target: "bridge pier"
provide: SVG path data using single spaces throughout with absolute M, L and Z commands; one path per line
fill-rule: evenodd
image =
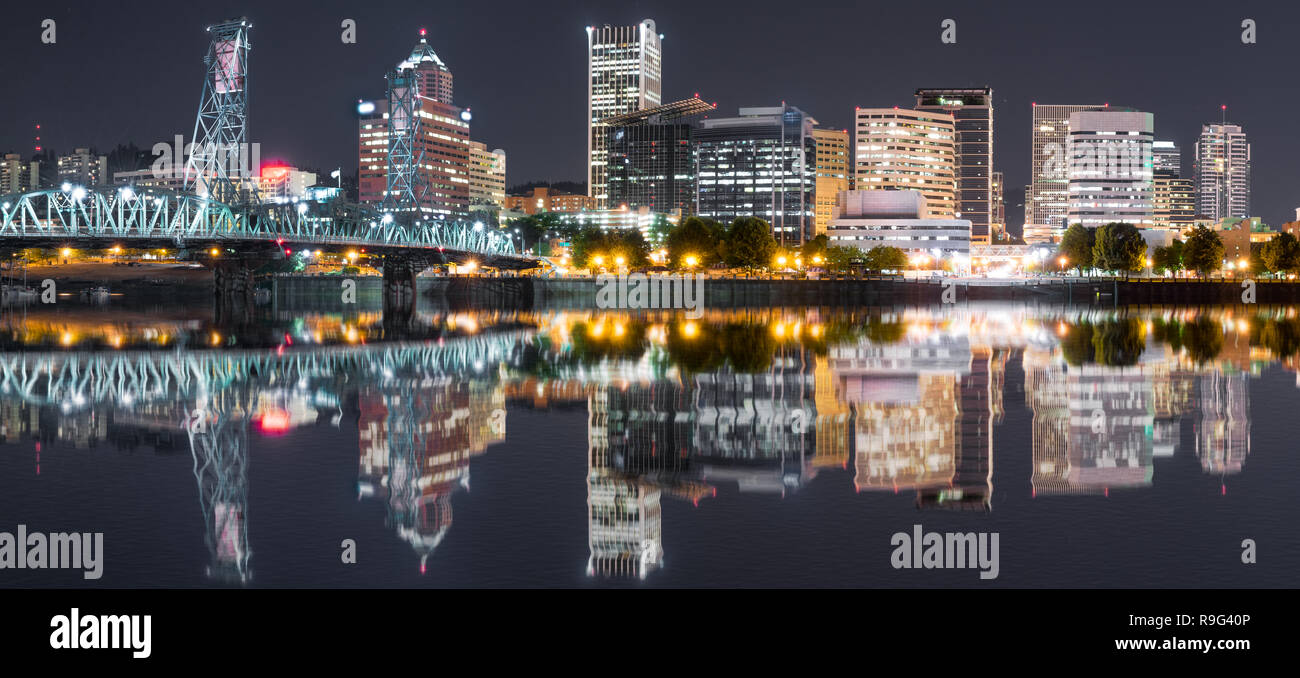
M 385 321 L 409 318 L 413 315 L 417 304 L 418 289 L 416 278 L 423 267 L 413 258 L 394 255 L 386 255 L 383 262 L 383 310 Z
M 253 309 L 255 288 L 253 277 L 254 265 L 243 259 L 212 260 L 208 265 L 213 269 L 215 288 L 215 297 L 219 310 Z

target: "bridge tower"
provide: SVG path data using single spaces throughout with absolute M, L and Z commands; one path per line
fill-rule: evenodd
M 245 389 L 232 388 L 199 399 L 198 410 L 187 425 L 193 460 L 193 472 L 196 479 L 210 557 L 208 576 L 232 583 L 245 583 L 250 576 L 247 522 L 248 496 L 248 428 L 254 396 Z
M 248 58 L 251 47 L 249 40 L 250 20 L 240 17 L 207 27 L 211 40 L 205 60 L 206 72 L 192 139 L 192 149 L 186 164 L 184 182 L 185 190 L 208 196 L 225 203 L 256 202 L 257 153 L 251 152 L 247 132 L 248 106 Z
M 387 183 L 385 206 L 390 209 L 410 211 L 412 223 L 419 218 L 422 205 L 428 191 L 427 177 L 419 169 L 424 163 L 423 124 L 418 106 L 419 90 L 414 64 L 404 62 L 388 74 L 389 119 L 388 142 Z

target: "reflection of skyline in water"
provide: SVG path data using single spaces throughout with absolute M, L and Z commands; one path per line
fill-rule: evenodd
M 468 489 L 471 461 L 505 438 L 506 406 L 587 410 L 588 575 L 646 577 L 664 564 L 662 501 L 712 501 L 720 486 L 779 497 L 802 490 L 821 473 L 844 473 L 859 493 L 914 493 L 917 507 L 988 511 L 994 507 L 993 473 L 1008 363 L 1021 362 L 1025 403 L 1032 414 L 1032 496 L 1091 495 L 1156 483 L 1156 459 L 1193 453 L 1204 473 L 1225 477 L 1242 471 L 1250 450 L 1249 383 L 1268 363 L 1294 370 L 1300 332 L 1294 309 L 1265 309 L 1244 316 L 1227 311 L 1088 311 L 975 306 L 958 308 L 860 310 L 850 314 L 801 311 L 711 313 L 695 322 L 674 315 L 457 313 L 428 317 L 421 341 L 369 341 L 377 316 L 305 315 L 274 329 L 227 331 L 202 350 L 179 351 L 144 345 L 185 333 L 169 323 L 31 325 L 11 331 L 0 374 L 0 441 L 35 440 L 38 465 L 40 442 L 61 441 L 82 449 L 106 443 L 128 450 L 141 446 L 191 452 L 214 576 L 243 582 L 250 573 L 248 435 L 281 435 L 301 426 L 336 425 L 345 411 L 358 420 L 358 491 L 385 504 L 390 529 L 417 554 L 422 572 L 453 525 L 451 497 Z M 1184 421 L 1191 428 L 1194 450 L 1179 450 Z M 214 328 L 189 327 L 199 346 Z

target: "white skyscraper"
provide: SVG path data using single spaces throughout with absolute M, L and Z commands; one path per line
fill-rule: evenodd
M 1068 203 L 1068 164 L 1065 159 L 1070 115 L 1076 112 L 1104 108 L 1100 105 L 1048 105 L 1034 103 L 1032 107 L 1032 135 L 1031 182 L 1026 195 L 1024 236 L 1027 242 L 1050 241 L 1059 238 L 1064 229 Z
M 1144 229 L 1153 225 L 1153 153 L 1154 133 L 1153 114 L 1105 106 L 1101 109 L 1071 113 L 1069 120 L 1069 132 L 1066 151 L 1068 164 L 1068 203 L 1066 225 L 1081 224 L 1087 227 L 1096 227 L 1113 222 L 1126 222 Z
M 661 63 L 661 37 L 653 20 L 646 19 L 633 26 L 587 26 L 588 48 L 588 195 L 595 198 L 599 209 L 605 209 L 608 196 L 606 186 L 606 141 L 602 119 L 660 105 L 662 101 Z
M 1202 126 L 1202 132 L 1196 145 L 1197 199 L 1197 215 L 1217 221 L 1226 218 L 1242 218 L 1250 216 L 1250 204 L 1251 148 L 1241 127 L 1233 124 L 1208 124 Z

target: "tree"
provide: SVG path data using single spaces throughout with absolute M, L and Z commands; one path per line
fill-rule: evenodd
M 1221 240 L 1217 233 L 1204 226 L 1197 226 L 1191 232 L 1183 247 L 1183 263 L 1188 269 L 1197 271 L 1200 275 L 1204 276 L 1221 268 L 1225 250 Z
M 649 248 L 639 230 L 633 229 L 617 231 L 605 231 L 598 228 L 590 227 L 581 231 L 573 240 L 573 246 L 571 254 L 573 265 L 579 269 L 594 268 L 614 269 L 618 266 L 617 261 L 622 256 L 624 268 L 633 269 L 641 268 L 647 265 Z
M 1282 232 L 1263 244 L 1260 255 L 1266 270 L 1277 273 L 1287 272 L 1300 267 L 1300 242 L 1290 233 Z
M 1120 222 L 1111 222 L 1096 229 L 1092 260 L 1092 265 L 1103 270 L 1125 273 L 1142 270 L 1145 265 L 1146 244 L 1137 228 L 1132 224 Z
M 669 232 L 666 238 L 666 246 L 671 264 L 674 268 L 686 268 L 685 258 L 690 256 L 695 258 L 694 266 L 706 268 L 719 260 L 718 248 L 721 238 L 721 227 L 714 221 L 691 216 Z
M 1153 253 L 1153 270 L 1160 273 L 1167 271 L 1176 272 L 1184 268 L 1183 259 L 1183 242 L 1176 239 L 1168 247 L 1156 247 Z
M 868 251 L 865 258 L 867 269 L 875 271 L 892 270 L 900 270 L 908 266 L 908 260 L 904 252 L 899 248 L 887 246 L 877 246 Z
M 506 235 L 515 239 L 516 244 L 521 246 L 523 250 L 531 250 L 545 236 L 546 228 L 542 221 L 535 215 L 530 215 L 511 220 L 506 227 Z
M 850 270 L 855 263 L 861 263 L 864 259 L 864 253 L 859 249 L 853 247 L 831 246 L 826 249 L 824 256 L 827 270 L 840 272 Z
M 1092 229 L 1087 228 L 1078 223 L 1068 227 L 1063 236 L 1060 245 L 1058 255 L 1066 257 L 1066 266 L 1081 270 L 1093 267 L 1093 256 L 1096 232 Z
M 815 256 L 820 256 L 825 258 L 826 252 L 829 246 L 829 238 L 824 234 L 819 234 L 812 239 L 805 242 L 800 249 L 800 255 L 805 262 L 811 262 Z
M 732 222 L 725 239 L 725 257 L 728 264 L 745 268 L 758 268 L 770 265 L 777 249 L 777 244 L 772 234 L 771 226 L 765 221 L 756 217 L 739 217 Z

